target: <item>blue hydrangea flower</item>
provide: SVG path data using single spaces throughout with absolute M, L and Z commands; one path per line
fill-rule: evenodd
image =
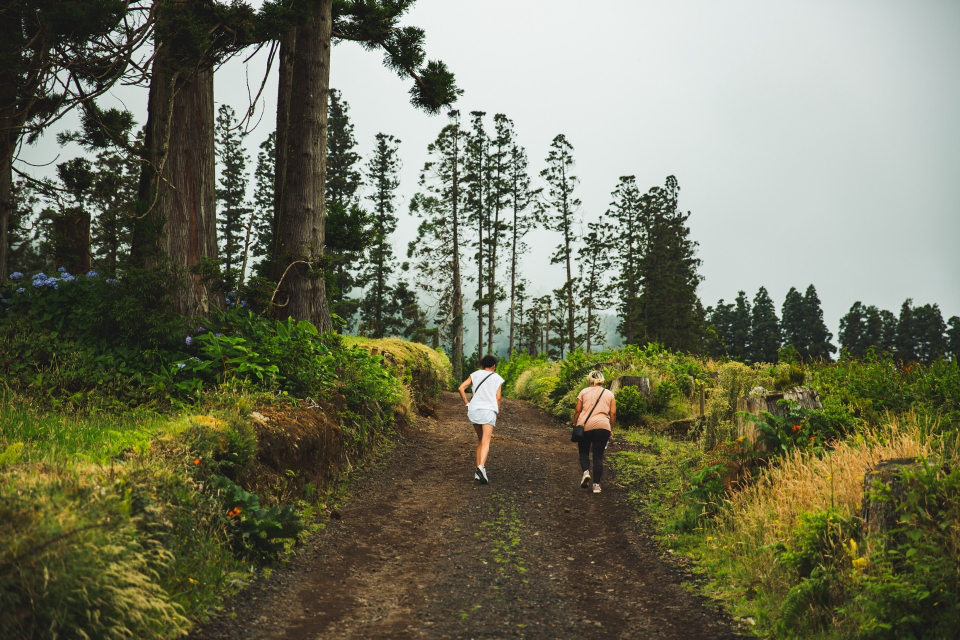
M 193 340 L 191 336 L 187 336 L 185 341 L 187 346 L 191 346 L 193 342 Z
M 98 278 L 99 274 L 94 270 L 90 270 L 86 275 L 86 277 L 91 278 Z
M 185 368 L 185 363 L 177 363 L 177 367 L 181 370 Z
M 117 285 L 118 283 L 117 279 L 109 278 L 106 281 L 106 283 L 113 285 Z
M 245 308 L 249 306 L 247 302 L 248 301 L 243 300 L 240 302 L 241 306 Z
M 47 277 L 43 272 L 39 272 L 33 276 L 33 280 L 45 280 L 48 278 Z
M 221 333 L 217 333 L 216 332 L 215 337 L 219 338 L 222 337 L 223 334 Z
M 227 298 L 235 298 L 236 296 L 236 292 L 229 292 L 226 294 Z
M 22 294 L 25 292 L 25 288 L 21 287 L 16 290 L 16 293 L 21 294 Z
M 65 273 L 66 271 L 65 267 L 62 267 L 62 266 L 57 269 L 59 273 Z
M 68 273 L 64 273 L 61 278 L 63 282 L 72 282 L 76 280 L 76 278 L 70 274 Z
M 23 274 L 20 272 L 14 272 L 9 276 L 10 280 L 17 281 L 23 279 Z

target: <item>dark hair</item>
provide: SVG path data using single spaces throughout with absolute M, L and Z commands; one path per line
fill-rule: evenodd
M 480 359 L 480 368 L 485 369 L 496 366 L 499 360 L 494 356 L 489 354 Z

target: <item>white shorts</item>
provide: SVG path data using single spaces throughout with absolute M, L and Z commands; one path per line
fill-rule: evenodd
M 472 424 L 487 424 L 496 426 L 497 412 L 489 409 L 480 408 L 476 409 L 468 408 L 468 418 Z

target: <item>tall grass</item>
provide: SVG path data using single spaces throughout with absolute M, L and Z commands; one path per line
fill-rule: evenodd
M 76 459 L 95 464 L 104 464 L 126 452 L 142 452 L 149 444 L 150 439 L 168 423 L 169 419 L 148 411 L 133 412 L 121 415 L 66 413 L 53 412 L 31 406 L 27 399 L 4 395 L 0 400 L 0 449 L 18 442 L 24 445 L 20 459 L 28 462 L 72 460 Z
M 733 604 L 734 612 L 755 620 L 761 633 L 773 633 L 778 637 L 785 632 L 782 626 L 776 631 L 780 614 L 797 584 L 797 572 L 783 561 L 783 551 L 796 544 L 797 533 L 807 527 L 811 514 L 827 514 L 846 527 L 858 522 L 864 498 L 864 473 L 883 459 L 925 457 L 944 451 L 933 434 L 937 425 L 908 414 L 897 418 L 892 417 L 881 426 L 866 429 L 856 436 L 836 443 L 832 451 L 822 454 L 807 450 L 793 450 L 767 469 L 753 482 L 732 495 L 721 507 L 709 535 L 698 536 L 699 554 L 714 580 L 709 590 Z M 828 637 L 859 637 L 857 629 L 839 619 L 817 623 Z

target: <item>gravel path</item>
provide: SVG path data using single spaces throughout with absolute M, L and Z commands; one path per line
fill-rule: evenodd
M 475 437 L 458 396 L 447 393 L 436 420 L 424 420 L 406 436 L 385 465 L 359 479 L 349 505 L 312 544 L 299 551 L 290 564 L 228 602 L 220 616 L 192 634 L 194 640 L 251 639 L 537 638 L 549 639 L 634 638 L 708 639 L 737 637 L 727 620 L 679 587 L 680 576 L 660 559 L 656 545 L 639 530 L 625 493 L 606 477 L 601 495 L 579 489 L 576 450 L 566 430 L 545 413 L 527 403 L 506 399 L 494 435 L 488 467 L 492 483 L 482 487 L 473 481 Z

